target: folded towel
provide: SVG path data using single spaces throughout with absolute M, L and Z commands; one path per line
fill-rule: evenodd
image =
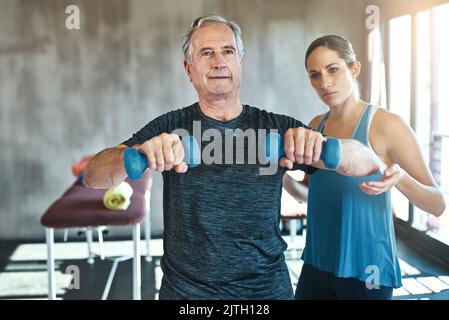
M 131 197 L 133 193 L 133 188 L 125 181 L 120 184 L 107 190 L 104 195 L 103 199 L 103 203 L 106 208 L 113 210 L 127 210 L 130 204 Z

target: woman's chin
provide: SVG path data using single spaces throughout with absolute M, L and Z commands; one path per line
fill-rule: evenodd
M 322 97 L 321 99 L 327 106 L 332 107 L 333 107 L 340 104 L 339 99 L 337 99 L 334 97 Z
M 345 98 L 340 95 L 334 94 L 329 95 L 331 96 L 321 97 L 321 99 L 327 106 L 332 107 L 336 107 L 342 105 L 348 99 L 346 98 Z

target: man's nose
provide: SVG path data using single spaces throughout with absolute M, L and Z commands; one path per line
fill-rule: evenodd
M 216 54 L 214 58 L 213 64 L 213 68 L 216 69 L 221 69 L 226 68 L 226 64 L 224 58 L 222 54 Z
M 213 65 L 214 70 L 215 69 L 220 69 L 218 70 L 223 69 L 227 68 L 226 67 L 226 64 L 224 63 L 217 63 Z

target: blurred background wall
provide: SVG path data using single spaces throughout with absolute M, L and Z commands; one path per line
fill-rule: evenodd
M 74 180 L 70 167 L 84 156 L 121 143 L 153 118 L 168 111 L 188 105 L 196 101 L 196 95 L 184 72 L 180 42 L 183 32 L 196 16 L 213 12 L 235 21 L 241 26 L 245 49 L 241 102 L 292 116 L 305 122 L 327 109 L 316 96 L 308 81 L 304 66 L 304 57 L 308 44 L 317 37 L 328 33 L 344 35 L 351 40 L 361 61 L 365 63 L 367 31 L 365 25 L 367 1 L 358 0 L 244 0 L 191 0 L 187 1 L 127 0 L 0 0 L 0 191 L 0 239 L 28 239 L 43 240 L 44 232 L 38 220 L 49 205 L 61 195 Z M 151 202 L 153 235 L 162 235 L 162 180 L 160 174 L 156 173 Z M 80 30 L 67 30 L 65 26 L 67 6 L 73 4 L 79 6 L 81 21 Z M 362 97 L 366 96 L 368 74 L 361 72 Z M 125 228 L 114 231 L 113 235 L 130 235 L 129 231 Z

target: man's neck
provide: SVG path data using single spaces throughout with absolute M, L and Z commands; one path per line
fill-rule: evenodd
M 243 108 L 238 97 L 231 98 L 227 97 L 224 97 L 216 99 L 211 99 L 199 97 L 199 104 L 202 112 L 207 116 L 213 119 L 225 122 L 237 118 L 241 113 Z

